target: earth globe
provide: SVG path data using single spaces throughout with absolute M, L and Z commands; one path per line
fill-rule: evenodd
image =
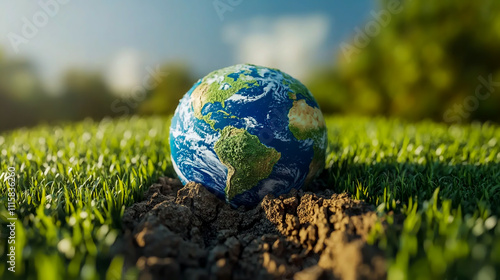
M 251 207 L 259 203 L 266 194 L 280 195 L 308 184 L 324 169 L 327 140 L 327 132 L 325 122 L 319 106 L 311 93 L 302 83 L 280 70 L 248 64 L 239 64 L 214 71 L 195 83 L 180 101 L 171 121 L 169 145 L 170 143 L 171 159 L 175 171 L 183 184 L 192 181 L 202 184 L 211 192 L 234 207 L 245 206 Z

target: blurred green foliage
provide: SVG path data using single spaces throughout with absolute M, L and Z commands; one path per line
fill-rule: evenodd
M 396 116 L 411 120 L 430 118 L 438 121 L 453 122 L 476 120 L 485 121 L 489 120 L 500 121 L 500 31 L 500 1 L 492 0 L 466 1 L 442 0 L 401 1 L 403 5 L 395 11 L 390 6 L 399 4 L 399 0 L 382 0 L 379 9 L 372 12 L 366 22 L 354 30 L 352 40 L 341 43 L 337 66 L 321 70 L 309 84 L 310 89 L 314 93 L 324 112 L 331 113 Z M 490 83 L 489 87 L 484 85 L 485 80 Z
M 183 95 L 193 86 L 195 79 L 191 77 L 191 74 L 189 70 L 185 65 L 178 63 L 171 63 L 173 64 L 166 65 L 162 67 L 162 71 L 169 74 L 168 75 L 165 80 L 160 81 L 153 89 L 148 99 L 143 102 L 138 109 L 138 113 L 143 115 L 160 114 L 168 115 L 173 113 Z
M 108 116 L 117 116 L 110 105 L 117 97 L 113 95 L 99 72 L 73 69 L 68 71 L 62 79 L 62 91 L 56 95 L 45 89 L 40 80 L 38 71 L 30 61 L 23 59 L 8 59 L 2 60 L 0 56 L 0 131 L 17 128 L 23 126 L 33 126 L 41 122 L 66 121 L 75 121 L 90 118 L 98 120 Z
M 314 94 L 324 113 L 394 116 L 413 121 L 428 118 L 449 123 L 477 121 L 500 121 L 500 64 L 500 1 L 494 0 L 462 1 L 445 0 L 439 1 L 426 0 L 416 1 L 392 0 L 380 0 L 379 8 L 373 10 L 363 23 L 353 30 L 351 38 L 339 44 L 338 60 L 327 67 L 311 72 L 310 78 L 304 82 Z M 111 91 L 105 82 L 100 72 L 84 70 L 70 70 L 63 76 L 61 92 L 57 95 L 50 92 L 41 85 L 38 71 L 29 60 L 6 58 L 0 54 L 0 131 L 23 126 L 32 126 L 41 122 L 76 121 L 87 117 L 98 120 L 106 116 L 115 117 L 131 114 L 151 115 L 156 114 L 173 114 L 179 100 L 195 81 L 194 73 L 182 63 L 163 64 L 162 71 L 169 74 L 160 81 L 151 78 L 151 84 L 155 85 L 140 96 L 121 96 Z
M 48 123 L 64 121 L 78 121 L 87 118 L 99 120 L 105 117 L 120 117 L 125 115 L 136 114 L 148 115 L 159 114 L 167 115 L 173 113 L 184 93 L 188 91 L 195 81 L 187 67 L 180 63 L 170 63 L 161 67 L 162 73 L 167 73 L 166 77 L 160 77 L 148 76 L 150 88 L 141 87 L 145 92 L 140 92 L 140 96 L 134 92 L 126 96 L 121 96 L 110 89 L 100 72 L 78 69 L 69 69 L 62 78 L 62 88 L 58 94 L 51 93 L 42 86 L 37 70 L 31 62 L 23 59 L 19 60 L 7 59 L 3 60 L 0 55 L 0 131 L 12 129 L 24 126 L 32 126 L 42 123 Z

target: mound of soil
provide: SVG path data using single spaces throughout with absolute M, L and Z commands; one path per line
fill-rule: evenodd
M 140 279 L 386 279 L 386 264 L 381 251 L 365 242 L 365 238 L 377 218 L 372 206 L 349 198 L 348 194 L 336 194 L 329 190 L 314 193 L 297 191 L 276 198 L 270 195 L 266 196 L 256 208 L 246 209 L 242 207 L 235 209 L 218 199 L 200 184 L 190 183 L 183 187 L 179 180 L 163 177 L 158 183 L 151 186 L 145 195 L 145 200 L 126 209 L 123 219 L 125 234 L 121 254 L 125 255 L 125 269 L 135 266 L 140 269 Z

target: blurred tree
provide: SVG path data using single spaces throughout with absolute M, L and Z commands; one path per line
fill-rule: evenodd
M 400 4 L 398 0 L 381 0 L 381 10 L 371 12 L 371 17 L 365 25 L 360 25 L 351 41 L 342 44 L 337 67 L 324 71 L 309 83 L 322 108 L 327 112 L 338 112 L 374 115 L 382 114 L 416 120 L 424 118 L 454 122 L 473 120 L 489 120 L 500 121 L 500 33 L 500 1 L 494 0 L 465 1 L 443 0 L 402 1 L 401 9 L 394 10 L 394 5 Z
M 60 118 L 73 121 L 82 119 L 88 117 L 95 119 L 100 119 L 107 116 L 115 116 L 111 109 L 111 104 L 116 98 L 111 92 L 104 81 L 100 73 L 91 72 L 75 69 L 67 72 L 63 79 L 63 94 L 58 101 L 57 110 L 60 110 Z
M 187 67 L 183 64 L 179 63 L 173 63 L 161 67 L 161 71 L 168 74 L 167 76 L 159 80 L 155 80 L 155 77 L 151 77 L 151 83 L 154 87 L 148 97 L 140 106 L 137 113 L 149 115 L 150 114 L 173 114 L 181 98 L 193 85 L 195 81 Z
M 0 54 L 0 131 L 25 126 L 32 126 L 42 122 L 67 121 L 77 121 L 88 117 L 98 120 L 108 116 L 112 117 L 121 116 L 123 112 L 113 108 L 113 104 L 118 102 L 119 106 L 126 106 L 127 112 L 145 114 L 172 114 L 177 106 L 179 100 L 183 95 L 192 86 L 194 81 L 186 67 L 181 64 L 172 64 L 162 67 L 161 73 L 154 72 L 158 69 L 151 69 L 148 89 L 144 88 L 145 96 L 137 96 L 119 97 L 113 94 L 105 82 L 101 73 L 78 69 L 67 71 L 62 79 L 63 89 L 59 95 L 51 96 L 46 93 L 33 66 L 30 61 L 23 59 L 11 60 L 3 60 Z
M 32 63 L 24 59 L 4 60 L 0 55 L 0 130 L 5 130 L 27 125 L 33 125 L 37 123 L 40 116 L 39 104 L 47 97 L 43 90 L 35 68 Z

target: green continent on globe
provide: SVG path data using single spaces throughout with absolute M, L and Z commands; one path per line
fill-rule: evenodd
M 313 139 L 313 149 L 314 153 L 313 158 L 309 166 L 309 171 L 304 184 L 307 184 L 323 169 L 326 155 L 325 154 L 325 145 L 324 134 L 326 130 L 326 125 L 320 110 L 319 108 L 314 108 L 308 105 L 305 100 L 294 101 L 293 105 L 288 114 L 289 122 L 289 129 L 297 140 Z
M 315 101 L 313 96 L 306 86 L 299 82 L 289 75 L 280 71 L 283 75 L 284 78 L 283 81 L 284 84 L 289 87 L 289 93 L 288 91 L 289 98 L 295 100 L 297 95 L 299 94 L 303 96 L 303 97 L 312 101 Z
M 202 114 L 202 110 L 205 104 L 220 102 L 223 108 L 225 106 L 224 101 L 242 89 L 258 85 L 257 81 L 249 75 L 250 71 L 234 67 L 236 69 L 230 69 L 226 68 L 221 70 L 214 71 L 207 75 L 192 93 L 191 98 L 191 103 L 193 107 L 195 117 L 205 121 L 213 126 L 210 122 L 210 116 Z M 235 72 L 240 72 L 237 79 L 227 76 Z
M 281 153 L 272 148 L 266 146 L 260 142 L 257 136 L 251 134 L 244 129 L 239 129 L 232 126 L 227 126 L 222 130 L 220 139 L 215 144 L 214 149 L 221 162 L 228 168 L 228 172 L 225 191 L 227 200 L 230 201 L 237 195 L 251 189 L 258 184 L 259 181 L 268 177 L 271 173 L 274 166 L 281 157 Z

